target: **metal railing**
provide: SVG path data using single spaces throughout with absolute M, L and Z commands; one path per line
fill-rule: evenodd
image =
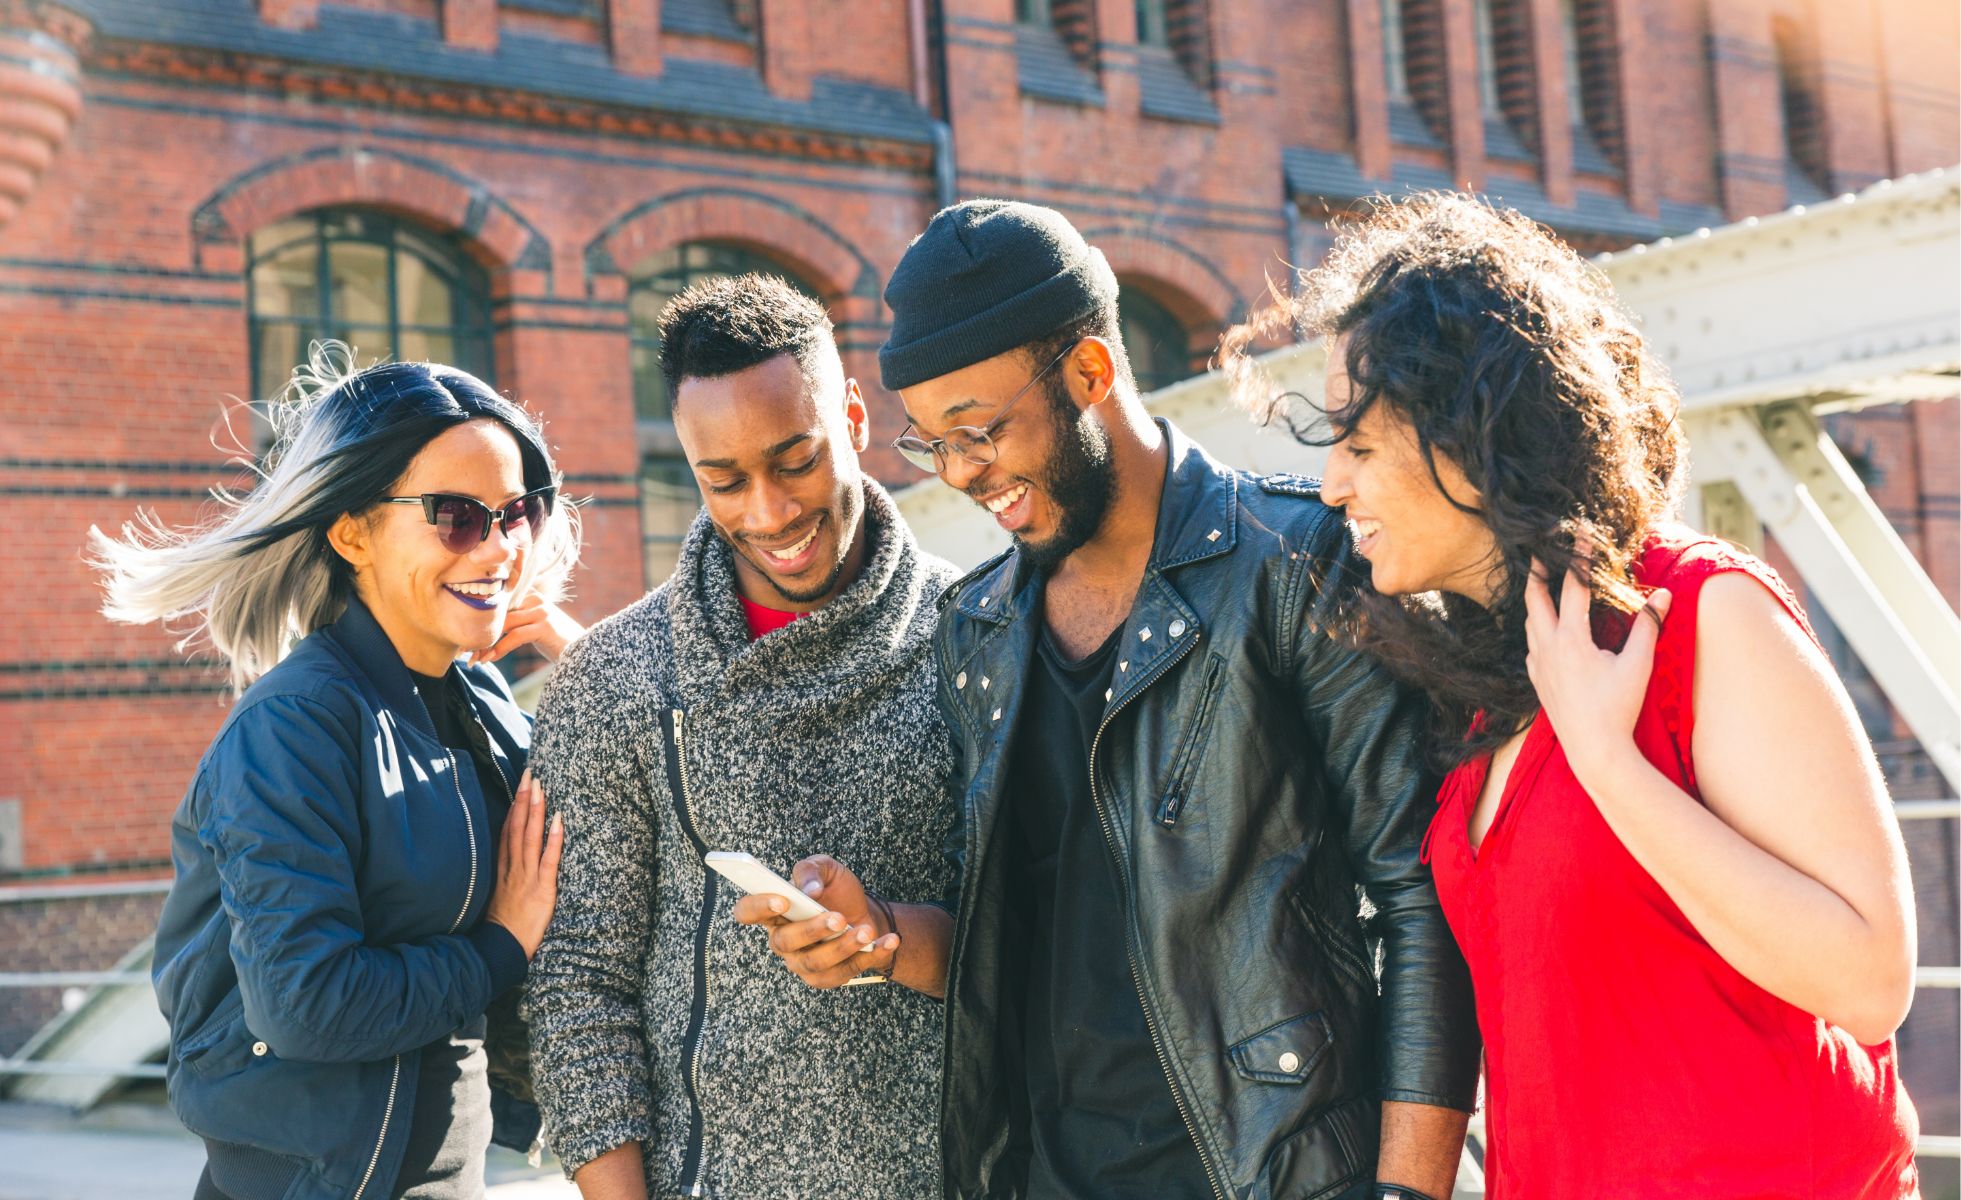
M 86 1062 L 9 1057 L 0 1057 L 0 1079 L 25 1076 L 108 1077 L 128 1079 L 163 1079 L 166 1073 L 162 1064 L 143 1062 Z M 84 883 L 0 886 L 0 904 L 40 902 L 166 893 L 171 884 L 167 879 Z M 150 987 L 150 980 L 146 973 L 123 971 L 54 970 L 50 971 L 0 972 L 0 989 Z
M 1918 820 L 1961 820 L 1961 799 L 1897 801 L 1894 806 L 1896 819 L 1902 822 Z M 1916 989 L 1961 989 L 1961 966 L 1932 966 L 1920 965 L 1916 967 L 1915 982 Z M 1916 1143 L 1916 1154 L 1932 1158 L 1961 1159 L 1961 1136 L 1923 1134 Z M 1961 884 L 1955 888 L 1957 895 L 1957 911 L 1952 915 L 1961 929 Z M 1955 868 L 1961 872 L 1961 863 Z

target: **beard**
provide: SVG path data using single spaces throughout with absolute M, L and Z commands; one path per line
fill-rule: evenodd
M 1047 574 L 1095 536 L 1103 524 L 1116 488 L 1108 432 L 1071 401 L 1065 389 L 1047 388 L 1056 432 L 1053 451 L 1036 484 L 1057 511 L 1056 530 L 1047 538 L 1038 542 L 1011 535 L 1017 550 L 1032 567 Z

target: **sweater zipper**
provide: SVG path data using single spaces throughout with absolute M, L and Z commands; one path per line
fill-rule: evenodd
M 1131 692 L 1105 713 L 1093 739 L 1088 762 L 1091 798 L 1123 887 L 1126 911 L 1135 903 L 1131 880 L 1117 841 L 1112 823 L 1097 789 L 1097 754 L 1102 735 L 1118 712 L 1184 657 L 1200 640 L 1194 635 L 1136 684 Z M 1193 1126 L 1186 1102 L 1172 1073 L 1151 1005 L 1142 986 L 1141 973 L 1131 937 L 1126 929 L 1123 939 L 1131 975 L 1153 1048 L 1181 1119 L 1197 1151 L 1215 1200 L 1226 1200 L 1206 1145 Z
M 444 746 L 454 790 L 463 814 L 469 845 L 469 874 L 465 899 L 448 932 L 453 935 L 460 926 L 473 900 L 477 874 L 477 842 L 473 819 L 460 786 L 459 766 L 451 749 Z M 382 1121 L 370 1160 L 352 1200 L 360 1200 L 377 1167 L 391 1121 L 399 1087 L 401 1055 L 396 1053 L 391 1064 L 391 1081 Z M 435 724 L 426 702 L 417 688 L 417 695 L 432 728 Z
M 703 902 L 695 934 L 695 979 L 688 1027 L 682 1044 L 685 1062 L 684 1085 L 690 1102 L 689 1131 L 682 1167 L 682 1195 L 703 1196 L 701 1180 L 705 1162 L 705 1113 L 701 1098 L 700 1063 L 707 1011 L 710 999 L 707 967 L 709 934 L 717 899 L 717 876 L 703 868 Z M 685 835 L 699 860 L 709 852 L 701 835 L 688 783 L 684 751 L 684 711 L 670 708 L 664 725 L 668 738 L 668 773 L 670 790 Z

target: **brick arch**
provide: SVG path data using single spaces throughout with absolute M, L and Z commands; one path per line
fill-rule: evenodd
M 689 242 L 712 241 L 743 245 L 778 260 L 837 308 L 848 302 L 850 312 L 837 314 L 848 319 L 876 320 L 880 310 L 880 274 L 867 257 L 825 222 L 794 203 L 764 194 L 729 188 L 700 188 L 666 194 L 635 207 L 608 224 L 585 248 L 588 290 L 599 276 L 621 276 L 650 254 Z
M 1189 330 L 1216 328 L 1243 318 L 1247 309 L 1243 294 L 1212 264 L 1196 252 L 1159 234 L 1120 225 L 1083 230 L 1084 239 L 1101 249 L 1117 277 L 1137 285 L 1170 310 Z
M 471 252 L 492 269 L 542 271 L 545 291 L 549 292 L 552 258 L 549 241 L 528 219 L 482 184 L 439 162 L 386 149 L 362 146 L 329 146 L 266 162 L 226 182 L 197 208 L 192 219 L 193 244 L 201 267 L 207 248 L 239 253 L 246 235 L 273 222 L 312 209 L 346 206 L 372 207 L 403 214 L 460 235 Z

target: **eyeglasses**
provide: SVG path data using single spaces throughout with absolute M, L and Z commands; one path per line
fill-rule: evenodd
M 486 541 L 493 521 L 500 525 L 506 537 L 529 540 L 537 535 L 554 506 L 556 486 L 548 486 L 523 495 L 494 511 L 472 497 L 445 493 L 427 493 L 417 496 L 384 498 L 383 504 L 421 504 L 428 524 L 435 526 L 444 548 L 456 554 L 467 553 Z
M 973 465 L 985 466 L 995 462 L 997 451 L 992 435 L 1018 400 L 1073 350 L 1078 343 L 1072 343 L 1030 378 L 984 427 L 954 426 L 942 438 L 928 439 L 908 434 L 900 436 L 892 444 L 909 462 L 923 471 L 938 474 L 944 472 L 949 451 Z

